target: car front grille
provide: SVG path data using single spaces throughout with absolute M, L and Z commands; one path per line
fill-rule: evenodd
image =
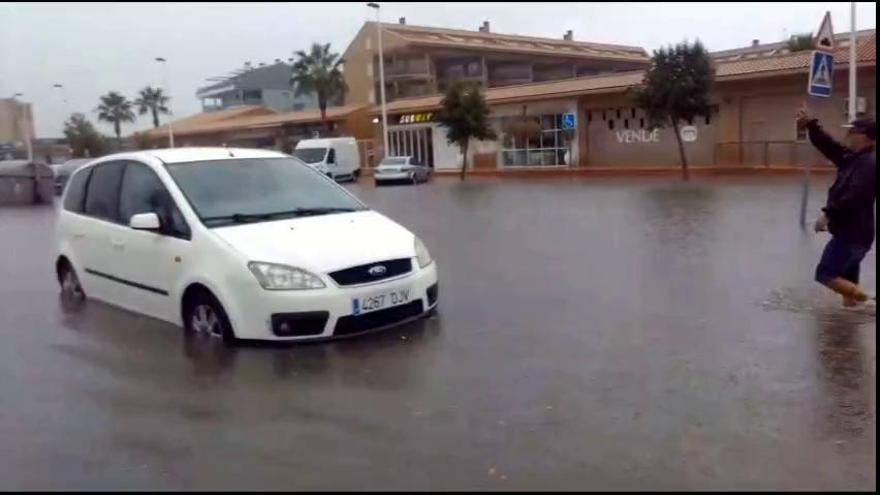
M 412 264 L 410 258 L 403 258 L 366 264 L 345 269 L 330 273 L 330 277 L 340 286 L 348 286 L 376 282 L 402 275 L 408 273 L 412 270 Z
M 428 300 L 428 306 L 433 306 L 437 302 L 438 296 L 438 283 L 435 283 L 427 289 L 426 293 Z
M 421 298 L 406 304 L 365 314 L 344 316 L 338 319 L 334 331 L 334 335 L 338 336 L 355 334 L 394 324 L 420 315 L 423 311 L 423 304 Z

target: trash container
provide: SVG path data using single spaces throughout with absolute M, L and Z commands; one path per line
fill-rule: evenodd
M 25 204 L 52 204 L 54 197 L 54 173 L 49 166 L 41 163 L 24 160 L 11 160 L 7 161 L 0 161 L 0 205 Z

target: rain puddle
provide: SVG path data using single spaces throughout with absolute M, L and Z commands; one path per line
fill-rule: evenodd
M 840 299 L 819 288 L 793 287 L 772 290 L 768 296 L 759 303 L 767 311 L 785 311 L 813 316 L 820 320 L 832 321 L 845 320 L 852 323 L 869 323 L 875 321 L 876 313 L 876 307 L 864 307 L 852 310 L 843 308 Z

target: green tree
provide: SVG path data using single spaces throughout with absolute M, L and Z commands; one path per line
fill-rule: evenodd
M 166 106 L 171 98 L 165 94 L 161 88 L 155 88 L 148 86 L 139 91 L 138 98 L 133 102 L 138 110 L 138 115 L 144 115 L 149 112 L 152 116 L 154 128 L 158 128 L 160 124 L 159 117 L 160 114 L 171 115 L 170 109 Z
M 791 36 L 787 42 L 787 46 L 791 52 L 805 51 L 813 49 L 813 38 L 811 33 L 804 33 L 800 34 L 796 34 Z
M 496 139 L 496 134 L 489 122 L 490 109 L 482 93 L 479 83 L 471 81 L 459 81 L 450 85 L 446 92 L 441 103 L 441 109 L 437 117 L 440 124 L 446 128 L 447 142 L 458 145 L 463 157 L 460 179 L 465 181 L 468 159 L 468 149 L 472 138 L 480 140 Z
M 683 180 L 689 180 L 688 164 L 680 132 L 680 128 L 683 123 L 691 123 L 697 117 L 708 117 L 711 113 L 710 93 L 714 78 L 714 70 L 709 54 L 700 42 L 696 41 L 693 45 L 685 42 L 655 51 L 641 88 L 637 91 L 637 105 L 645 111 L 649 125 L 653 128 L 661 128 L 671 125 L 677 141 L 682 168 Z
M 291 82 L 297 95 L 308 94 L 316 94 L 322 122 L 326 130 L 329 130 L 329 125 L 326 119 L 326 109 L 329 101 L 339 101 L 345 94 L 348 89 L 343 76 L 342 67 L 344 62 L 339 54 L 331 52 L 329 43 L 323 44 L 313 43 L 308 53 L 302 50 L 295 52 L 297 59 L 293 65 Z
M 117 149 L 121 149 L 121 124 L 124 122 L 134 122 L 136 117 L 132 109 L 132 102 L 122 95 L 116 92 L 112 91 L 100 97 L 100 103 L 96 110 L 98 113 L 98 120 L 113 124 L 117 145 Z
M 64 124 L 64 133 L 66 140 L 72 151 L 73 157 L 81 158 L 84 157 L 99 157 L 106 153 L 108 147 L 105 137 L 101 135 L 82 113 L 74 113 L 70 117 Z

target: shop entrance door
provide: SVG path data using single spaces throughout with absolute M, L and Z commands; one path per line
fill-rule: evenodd
M 434 168 L 433 137 L 433 128 L 429 127 L 412 127 L 401 129 L 389 129 L 389 147 L 391 151 L 390 156 L 412 156 L 421 164 Z

